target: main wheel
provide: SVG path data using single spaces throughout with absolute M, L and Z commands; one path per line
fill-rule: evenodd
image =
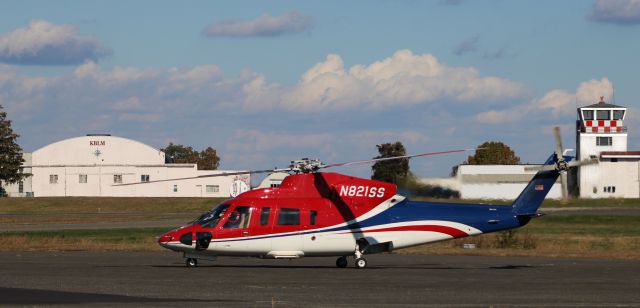
M 357 258 L 355 261 L 355 266 L 357 269 L 361 269 L 366 267 L 367 266 L 367 262 L 366 259 L 362 258 Z
M 337 258 L 336 262 L 336 266 L 340 268 L 344 268 L 347 267 L 348 263 L 348 261 L 346 257 L 342 256 L 342 257 Z
M 197 267 L 197 259 L 193 258 L 187 258 L 185 263 L 186 263 L 187 268 L 188 267 Z

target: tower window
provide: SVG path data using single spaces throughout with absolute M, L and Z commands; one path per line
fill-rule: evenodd
M 612 144 L 612 137 L 596 137 L 596 145 L 599 146 L 611 146 Z
M 613 113 L 613 120 L 622 120 L 624 116 L 624 110 L 614 110 Z
M 597 119 L 598 120 L 610 120 L 610 111 L 608 110 L 597 110 L 597 115 L 596 113 Z
M 594 118 L 594 111 L 592 110 L 583 110 L 583 116 L 584 120 L 593 120 Z

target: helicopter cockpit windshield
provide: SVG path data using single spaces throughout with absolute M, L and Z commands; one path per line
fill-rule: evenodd
M 229 207 L 229 204 L 221 204 L 216 207 L 212 210 L 200 216 L 195 222 L 204 228 L 211 228 L 215 226 L 223 216 L 226 212 Z

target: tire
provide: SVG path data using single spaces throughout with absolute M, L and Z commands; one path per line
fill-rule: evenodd
M 344 257 L 341 257 L 337 258 L 336 262 L 336 266 L 339 268 L 343 268 L 347 267 L 348 263 L 348 262 L 347 258 L 343 256 Z
M 187 267 L 191 268 L 192 267 L 197 267 L 197 259 L 193 258 L 187 258 L 185 263 Z
M 366 267 L 367 266 L 367 262 L 366 259 L 362 258 L 357 258 L 355 261 L 355 266 L 357 269 L 361 269 Z

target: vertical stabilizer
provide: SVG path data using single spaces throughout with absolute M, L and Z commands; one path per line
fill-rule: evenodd
M 525 188 L 513 203 L 512 205 L 513 211 L 515 215 L 532 216 L 535 214 L 548 193 L 560 174 L 558 170 L 552 169 L 554 170 L 544 170 L 538 171 L 534 177 Z M 552 154 L 545 163 L 545 165 L 554 165 L 556 162 L 556 155 Z

